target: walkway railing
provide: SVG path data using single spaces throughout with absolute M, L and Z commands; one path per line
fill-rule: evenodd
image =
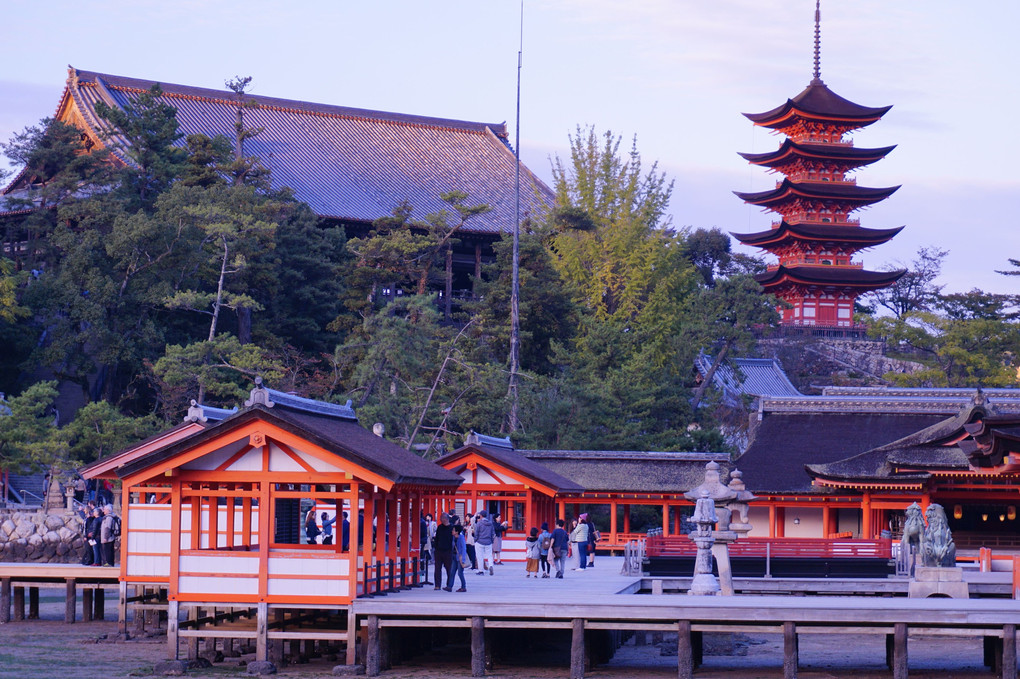
M 742 538 L 730 545 L 730 556 L 745 557 L 799 558 L 871 558 L 892 559 L 892 539 L 871 539 L 783 538 Z M 649 557 L 668 556 L 695 556 L 698 548 L 688 536 L 666 536 L 650 534 L 647 539 L 647 553 Z
M 427 576 L 421 568 L 424 562 L 420 562 L 418 556 L 410 559 L 388 560 L 372 564 L 364 564 L 362 576 L 362 590 L 360 596 L 375 596 L 408 589 L 419 586 L 423 583 L 423 575 Z

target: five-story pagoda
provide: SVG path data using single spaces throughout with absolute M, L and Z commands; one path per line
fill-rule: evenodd
M 778 213 L 781 219 L 764 232 L 732 235 L 745 244 L 760 248 L 776 255 L 779 261 L 756 278 L 766 291 L 791 305 L 780 310 L 783 325 L 851 327 L 855 299 L 862 293 L 892 285 L 905 271 L 882 272 L 866 270 L 852 258 L 858 251 L 887 242 L 903 228 L 865 229 L 851 216 L 854 211 L 885 199 L 900 187 L 870 188 L 859 186 L 848 174 L 885 157 L 894 147 L 866 149 L 854 147 L 848 135 L 879 120 L 891 107 L 870 108 L 850 102 L 831 91 L 820 78 L 820 10 L 816 0 L 813 80 L 800 94 L 767 113 L 743 114 L 754 123 L 788 137 L 775 152 L 739 154 L 750 162 L 785 176 L 772 190 L 750 193 L 734 192 L 744 201 Z

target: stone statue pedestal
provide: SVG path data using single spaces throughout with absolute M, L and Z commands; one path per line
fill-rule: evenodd
M 963 579 L 962 567 L 929 567 L 917 565 L 915 571 L 914 579 L 909 582 L 908 598 L 926 598 L 932 596 L 940 596 L 964 599 L 969 598 L 969 586 Z

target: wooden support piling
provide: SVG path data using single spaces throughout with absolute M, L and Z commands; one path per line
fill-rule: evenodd
M 127 637 L 127 583 L 123 581 L 118 583 L 118 633 L 123 637 Z
M 481 677 L 485 675 L 485 655 L 486 651 L 485 638 L 485 631 L 484 618 L 477 616 L 471 618 L 471 672 L 473 677 Z
M 264 602 L 257 603 L 256 624 L 256 661 L 264 661 L 268 660 L 268 604 Z
M 585 670 L 585 645 L 584 620 L 580 618 L 574 618 L 572 621 L 572 629 L 570 659 L 570 679 L 583 679 Z
M 908 675 L 907 632 L 907 625 L 904 623 L 895 623 L 894 628 L 893 675 L 894 679 L 907 679 Z
M 375 615 L 369 615 L 367 621 L 366 668 L 366 676 L 378 676 L 380 672 L 380 636 L 379 617 Z
M 1016 624 L 1007 624 L 1003 626 L 1002 649 L 1002 666 L 1001 675 L 1002 679 L 1017 679 L 1016 629 Z
M 678 679 L 692 679 L 694 671 L 694 663 L 691 634 L 691 622 L 686 620 L 678 621 Z
M 174 600 L 168 601 L 167 622 L 168 659 L 173 660 L 178 659 L 179 649 L 179 602 Z
M 11 621 L 11 596 L 12 592 L 11 577 L 0 578 L 0 623 L 7 623 Z
M 94 608 L 93 619 L 98 620 L 105 620 L 105 590 L 101 587 L 97 587 L 94 591 L 93 601 L 94 603 Z
M 29 587 L 28 619 L 39 619 L 39 588 L 35 586 Z
M 25 587 L 13 587 L 13 617 L 14 621 L 23 621 L 25 618 Z
M 197 660 L 198 656 L 198 646 L 199 638 L 191 636 L 186 637 L 187 659 L 190 661 Z M 200 610 L 198 606 L 193 605 L 188 608 L 188 620 L 190 629 L 197 629 L 193 623 L 197 623 L 200 616 Z
M 797 675 L 799 660 L 799 652 L 796 628 L 796 623 L 787 621 L 783 623 L 784 649 L 783 669 L 784 679 L 796 679 Z
M 85 588 L 82 593 L 82 622 L 92 622 L 94 610 L 93 595 L 94 589 Z
M 65 623 L 71 624 L 75 622 L 76 612 L 75 614 L 76 604 L 76 579 L 72 578 L 67 578 L 65 582 Z
M 353 606 L 350 606 L 347 612 L 347 643 L 345 660 L 347 665 L 354 665 L 357 661 L 357 621 Z

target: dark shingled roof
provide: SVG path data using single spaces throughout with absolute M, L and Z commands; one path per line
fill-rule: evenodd
M 762 412 L 749 447 L 734 463 L 744 474 L 745 483 L 757 494 L 793 492 L 802 493 L 825 493 L 830 491 L 812 485 L 806 466 L 833 463 L 907 436 L 945 420 L 946 416 L 940 413 L 893 413 L 873 410 L 869 412 L 812 412 L 809 406 L 794 412 Z
M 851 183 L 794 181 L 787 177 L 777 186 L 770 190 L 758 192 L 744 192 L 734 191 L 733 193 L 746 202 L 768 208 L 780 205 L 785 202 L 792 196 L 854 204 L 858 207 L 873 204 L 886 198 L 898 190 L 899 186 L 877 188 L 859 186 Z
M 509 233 L 514 225 L 516 163 L 505 123 L 482 123 L 376 111 L 251 95 L 257 105 L 244 111 L 246 125 L 264 127 L 262 132 L 245 143 L 246 152 L 259 158 L 271 171 L 274 187 L 290 187 L 298 199 L 307 203 L 319 216 L 366 223 L 391 214 L 400 201 L 409 200 L 417 220 L 450 207 L 439 196 L 454 189 L 468 193 L 468 204 L 487 204 L 492 211 L 473 217 L 461 230 L 466 233 Z M 222 134 L 233 140 L 237 103 L 232 92 L 162 83 L 162 100 L 176 108 L 181 133 Z M 99 101 L 121 108 L 157 82 L 71 69 L 64 96 L 73 98 L 94 134 L 100 138 L 106 124 L 94 112 Z M 555 199 L 551 190 L 525 167 L 521 176 L 522 214 L 543 215 Z
M 331 417 L 291 408 L 278 403 L 271 408 L 261 404 L 256 404 L 170 447 L 155 451 L 118 469 L 118 476 L 124 478 L 170 458 L 189 448 L 227 432 L 236 427 L 257 419 L 268 422 L 305 439 L 320 447 L 388 479 L 394 483 L 413 485 L 457 486 L 463 481 L 460 477 L 433 463 L 364 429 L 355 421 L 345 418 Z
M 773 151 L 761 153 L 739 153 L 739 155 L 753 164 L 774 168 L 782 166 L 800 157 L 833 161 L 838 165 L 849 168 L 857 168 L 876 162 L 884 157 L 894 149 L 896 145 L 877 148 L 863 148 L 842 144 L 800 143 L 787 138 L 779 148 Z
M 955 442 L 964 432 L 964 425 L 986 416 L 986 409 L 977 406 L 964 409 L 958 414 L 858 455 L 825 463 L 808 464 L 805 469 L 814 478 L 836 480 L 895 484 L 900 483 L 914 483 L 928 479 L 932 472 L 942 470 L 966 471 L 969 467 L 967 456 Z
M 723 478 L 728 477 L 729 455 L 722 453 L 701 453 L 622 451 L 521 450 L 520 453 L 563 476 L 571 479 L 589 492 L 658 493 L 671 493 L 684 492 L 696 487 L 704 481 L 705 465 L 712 460 L 724 465 Z
M 877 246 L 890 240 L 902 230 L 903 226 L 887 229 L 877 229 L 865 228 L 855 224 L 817 224 L 805 223 L 791 224 L 783 221 L 776 226 L 767 230 L 746 234 L 730 233 L 742 243 L 759 247 L 789 242 L 798 242 L 806 240 L 858 245 L 862 247 Z
M 559 493 L 571 494 L 584 492 L 585 488 L 574 481 L 554 471 L 547 466 L 534 461 L 525 456 L 525 452 L 502 446 L 492 446 L 473 444 L 468 444 L 438 459 L 436 463 L 449 468 L 449 464 L 463 457 L 472 452 L 476 452 L 506 468 L 513 470 L 546 486 L 554 489 Z
M 743 114 L 749 119 L 759 125 L 776 128 L 786 127 L 785 121 L 792 112 L 804 118 L 819 118 L 852 124 L 862 128 L 876 121 L 892 108 L 891 106 L 879 107 L 866 107 L 852 102 L 834 93 L 821 80 L 814 80 L 800 93 L 774 109 L 760 114 Z
M 755 275 L 755 280 L 766 289 L 788 282 L 815 285 L 847 286 L 862 290 L 875 289 L 887 286 L 899 279 L 907 271 L 903 270 L 889 272 L 879 271 L 870 271 L 858 268 L 838 266 L 819 266 L 801 265 L 788 267 L 780 265 L 763 273 Z

